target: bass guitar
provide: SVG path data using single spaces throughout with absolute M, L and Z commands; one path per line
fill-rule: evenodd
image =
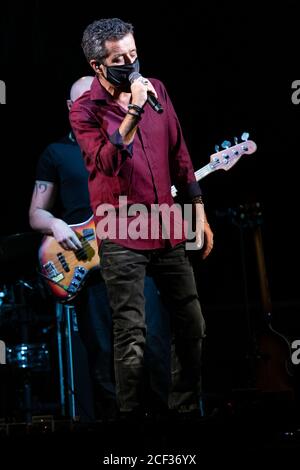
M 39 253 L 40 273 L 45 280 L 51 292 L 60 302 L 72 301 L 83 286 L 89 272 L 93 269 L 99 267 L 100 261 L 98 250 L 95 225 L 93 221 L 93 216 L 89 219 L 81 224 L 70 225 L 82 244 L 82 248 L 75 251 L 71 250 L 64 250 L 53 236 L 45 236 L 39 249 Z
M 99 267 L 100 261 L 98 253 L 96 234 L 96 229 L 92 217 L 84 222 L 70 226 L 75 232 L 82 244 L 82 249 L 74 251 L 64 250 L 55 239 L 53 236 L 45 236 L 39 250 L 40 273 L 45 280 L 53 295 L 61 302 L 66 302 L 74 299 L 83 286 L 89 272 L 93 269 Z M 255 152 L 257 147 L 253 141 L 248 140 L 249 134 L 244 132 L 241 138 L 242 142 L 238 143 L 237 138 L 234 139 L 235 145 L 231 146 L 230 141 L 225 141 L 221 144 L 222 150 L 216 147 L 217 152 L 210 156 L 210 162 L 194 173 L 197 181 L 198 181 L 213 172 L 220 169 L 228 170 L 236 164 L 243 154 L 251 154 Z M 171 192 L 174 198 L 177 193 L 177 189 L 172 185 Z
M 242 229 L 250 230 L 254 244 L 254 251 L 255 255 L 262 311 L 263 314 L 261 324 L 254 335 L 256 367 L 255 368 L 255 380 L 257 388 L 265 392 L 287 392 L 292 399 L 294 396 L 294 390 L 291 378 L 294 372 L 291 366 L 291 349 L 289 339 L 274 328 L 272 320 L 273 316 L 272 311 L 272 305 L 264 253 L 262 232 L 261 227 L 263 222 L 261 206 L 259 202 L 240 205 L 238 209 L 232 211 L 233 216 L 232 221 Z

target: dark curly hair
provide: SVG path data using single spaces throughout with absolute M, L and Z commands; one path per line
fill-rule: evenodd
M 84 31 L 81 45 L 86 58 L 88 62 L 93 59 L 102 62 L 107 54 L 105 46 L 105 42 L 108 41 L 120 40 L 129 33 L 133 33 L 133 25 L 129 23 L 126 23 L 118 18 L 109 18 L 95 21 L 86 27 L 85 31 Z

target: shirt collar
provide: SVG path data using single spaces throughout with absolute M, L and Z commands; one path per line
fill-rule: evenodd
M 106 89 L 102 86 L 97 77 L 95 77 L 92 83 L 90 91 L 90 99 L 94 101 L 95 100 L 102 100 L 107 101 L 112 98 L 111 96 Z

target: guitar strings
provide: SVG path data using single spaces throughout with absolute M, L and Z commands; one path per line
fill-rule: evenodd
M 80 241 L 82 242 L 83 246 L 83 247 L 79 249 L 75 252 L 71 249 L 69 253 L 68 250 L 64 250 L 68 253 L 65 255 L 63 255 L 68 257 L 68 261 L 67 264 L 72 267 L 76 265 L 77 262 L 80 262 L 76 254 L 81 255 L 86 254 L 85 248 L 89 249 L 91 246 L 87 240 L 82 238 Z M 64 268 L 63 267 L 59 260 L 48 260 L 47 262 L 51 261 L 57 271 L 59 271 Z M 92 250 L 94 250 L 93 247 Z
M 198 181 L 203 178 L 211 172 L 211 167 L 210 169 L 209 163 L 202 168 L 196 171 L 195 174 L 196 180 Z M 171 188 L 171 193 L 173 197 L 175 197 L 177 193 L 177 190 L 175 185 L 174 184 Z M 174 195 L 172 194 L 175 193 Z
M 200 178 L 198 179 L 205 177 L 211 170 L 210 166 L 209 165 L 208 163 L 207 165 L 206 165 L 201 169 L 197 171 L 196 171 L 195 175 L 197 179 Z

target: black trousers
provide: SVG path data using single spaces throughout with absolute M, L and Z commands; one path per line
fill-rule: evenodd
M 95 416 L 100 419 L 107 418 L 114 418 L 118 410 L 116 399 L 115 380 L 113 357 L 113 341 L 112 314 L 109 304 L 106 286 L 98 269 L 91 273 L 85 287 L 76 298 L 75 306 L 78 322 L 80 336 L 84 344 L 88 357 L 89 371 L 94 391 Z M 144 292 L 146 303 L 145 309 L 146 313 L 147 332 L 145 352 L 145 373 L 144 380 L 145 390 L 143 399 L 147 409 L 156 408 L 157 399 L 160 403 L 167 403 L 170 378 L 170 344 L 171 340 L 169 318 L 168 313 L 164 307 L 154 282 L 151 276 L 146 276 Z
M 89 274 L 89 277 L 85 286 L 77 297 L 74 304 L 78 321 L 79 333 L 86 350 L 88 361 L 89 372 L 92 384 L 94 399 L 95 412 L 96 418 L 102 419 L 115 417 L 117 413 L 116 395 L 115 388 L 112 347 L 113 341 L 111 313 L 108 300 L 106 287 L 99 270 L 95 270 Z
M 108 240 L 104 240 L 101 245 L 100 253 L 101 263 L 101 272 L 106 284 L 110 305 L 112 310 L 114 343 L 114 362 L 117 399 L 120 410 L 124 412 L 132 411 L 141 406 L 143 398 L 144 368 L 144 356 L 146 333 L 144 284 L 146 269 L 152 275 L 170 314 L 171 327 L 175 337 L 172 371 L 172 377 L 170 383 L 168 405 L 170 409 L 187 410 L 199 408 L 199 400 L 201 380 L 201 359 L 202 341 L 205 334 L 205 324 L 202 314 L 197 292 L 193 271 L 185 250 L 183 243 L 171 248 L 160 250 L 149 250 L 141 251 L 128 249 Z

